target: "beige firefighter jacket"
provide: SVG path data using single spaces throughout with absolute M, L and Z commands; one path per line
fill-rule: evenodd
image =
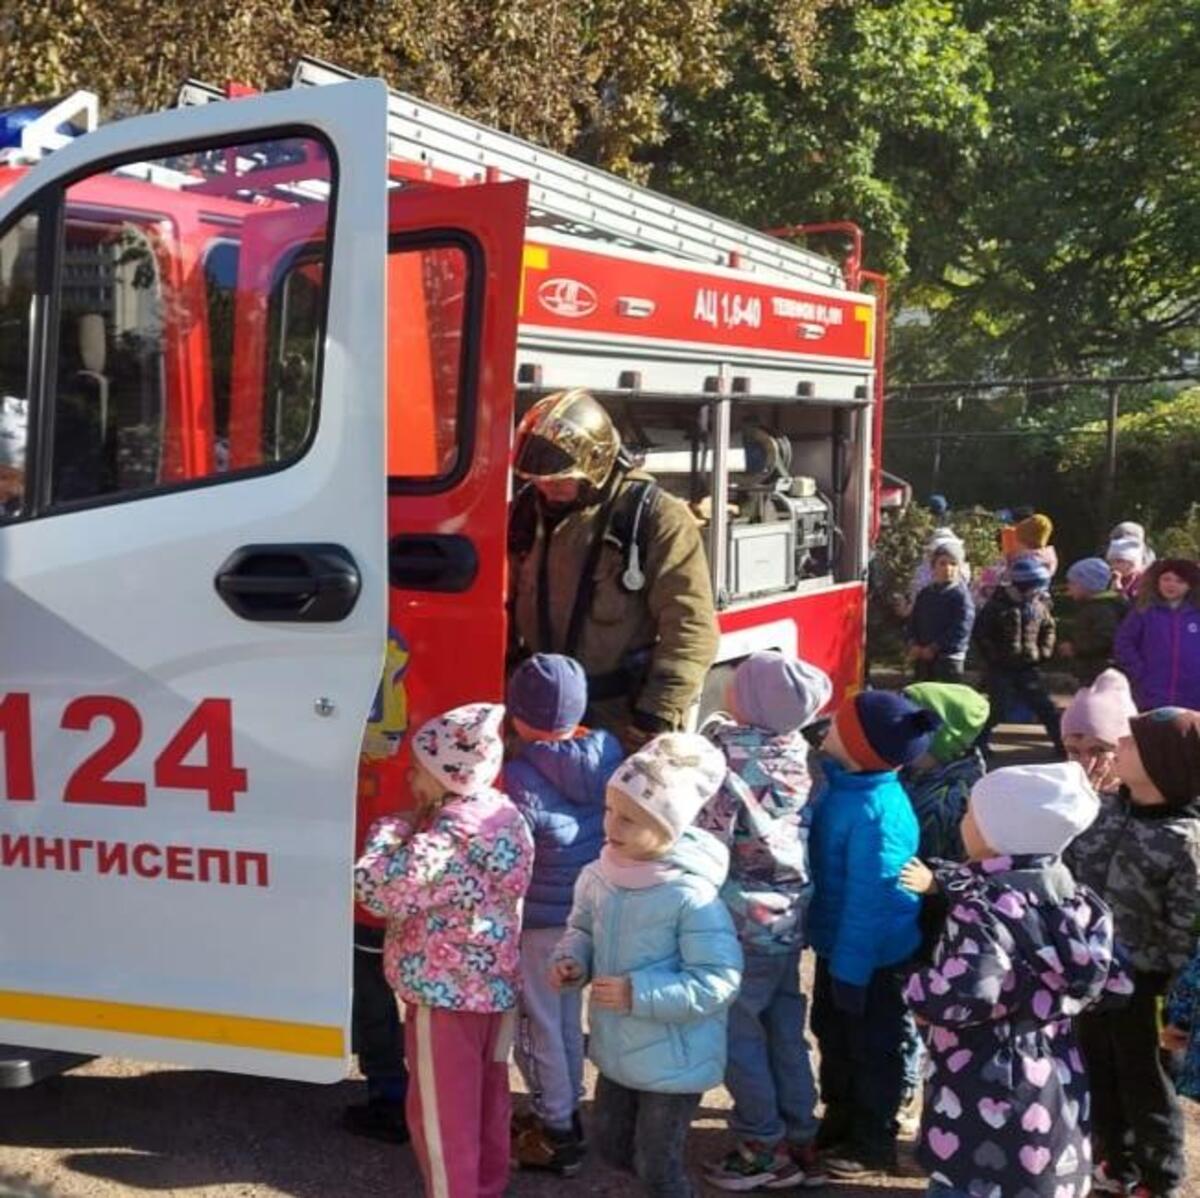
M 619 734 L 638 710 L 680 728 L 698 696 L 717 649 L 718 635 L 707 560 L 700 531 L 685 502 L 661 491 L 649 519 L 645 543 L 647 560 L 641 563 L 646 582 L 641 591 L 629 592 L 620 585 L 625 568 L 624 545 L 609 527 L 595 568 L 592 600 L 574 652 L 590 679 L 605 678 L 622 669 L 639 650 L 649 666 L 637 671 L 631 690 L 620 697 L 592 701 L 590 720 Z M 551 643 L 544 644 L 539 633 L 539 578 L 547 541 L 545 523 L 539 516 L 530 549 L 513 555 L 510 572 L 513 632 L 521 652 L 563 652 L 577 592 L 602 506 L 599 502 L 563 515 L 550 532 L 547 568 Z M 619 485 L 621 489 L 650 477 L 642 472 L 630 472 Z

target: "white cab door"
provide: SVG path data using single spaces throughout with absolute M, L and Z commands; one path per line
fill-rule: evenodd
M 385 500 L 386 88 L 370 80 L 142 117 L 106 126 L 54 153 L 0 199 L 0 1041 L 319 1081 L 343 1077 L 348 1050 L 356 770 L 363 728 L 378 682 L 386 636 Z

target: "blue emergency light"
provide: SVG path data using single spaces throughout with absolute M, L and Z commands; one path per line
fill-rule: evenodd
M 28 133 L 32 126 L 38 126 L 36 140 L 38 149 L 46 149 L 65 140 L 78 137 L 96 128 L 97 108 L 96 97 L 89 92 L 76 92 L 69 95 L 0 109 L 0 150 L 31 148 Z

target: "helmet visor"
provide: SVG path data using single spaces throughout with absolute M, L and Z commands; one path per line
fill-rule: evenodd
M 513 471 L 522 478 L 550 478 L 579 477 L 580 473 L 577 464 L 571 455 L 562 448 L 539 436 L 526 436 L 517 447 Z

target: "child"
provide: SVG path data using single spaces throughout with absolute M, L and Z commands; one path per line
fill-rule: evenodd
M 808 860 L 809 745 L 803 733 L 832 696 L 831 679 L 817 667 L 773 651 L 750 654 L 736 669 L 726 699 L 730 716 L 718 715 L 705 726 L 704 734 L 723 752 L 728 772 L 717 796 L 704 808 L 696 822 L 731 848 L 730 874 L 721 892 L 737 928 L 745 959 L 741 990 L 729 1016 L 725 1083 L 735 1102 L 728 1123 L 738 1139 L 737 1148 L 707 1169 L 707 1180 L 722 1190 L 748 1190 L 824 1183 L 814 1145 L 816 1092 L 805 1029 L 807 1003 L 800 989 L 800 957 L 804 942 L 805 915 L 812 891 Z
M 1116 772 L 1123 786 L 1118 798 L 1106 805 L 1094 827 L 1074 845 L 1067 861 L 1078 880 L 1096 890 L 1112 909 L 1117 937 L 1132 958 L 1134 985 L 1132 1001 L 1124 1009 L 1084 1016 L 1078 1028 L 1092 1084 L 1092 1110 L 1100 1165 L 1096 1188 L 1122 1192 L 1139 1180 L 1147 1195 L 1159 1198 L 1179 1193 L 1184 1177 L 1182 1118 L 1173 1088 L 1159 1056 L 1158 1005 L 1173 975 L 1187 964 L 1195 946 L 1195 925 L 1200 903 L 1200 713 L 1167 708 L 1134 718 L 1117 748 Z
M 1191 560 L 1171 558 L 1159 561 L 1143 576 L 1135 607 L 1118 629 L 1114 649 L 1119 667 L 1129 676 L 1139 711 L 1174 705 L 1194 709 L 1200 708 L 1200 566 Z
M 916 680 L 951 682 L 961 679 L 974 621 L 974 605 L 968 588 L 961 575 L 964 563 L 962 542 L 941 542 L 930 554 L 933 578 L 917 595 L 909 625 L 909 655 L 913 659 Z
M 567 930 L 557 950 L 553 976 L 560 987 L 580 986 L 591 980 L 589 1054 L 599 1070 L 593 1113 L 592 1141 L 606 1161 L 635 1173 L 651 1195 L 683 1198 L 693 1192 L 684 1167 L 685 1138 L 703 1092 L 721 1083 L 726 1056 L 726 1012 L 736 996 L 741 974 L 741 955 L 731 918 L 718 893 L 728 870 L 728 852 L 712 835 L 689 825 L 722 784 L 726 766 L 719 751 L 698 734 L 663 733 L 625 761 L 609 780 L 605 808 L 605 843 L 599 860 L 580 874 Z
M 458 1198 L 499 1198 L 509 1181 L 510 1105 L 507 1066 L 519 981 L 520 904 L 530 879 L 534 843 L 516 806 L 491 786 L 502 766 L 502 706 L 472 703 L 425 723 L 414 737 L 409 783 L 417 806 L 410 815 L 386 817 L 375 824 L 356 869 L 356 894 L 368 909 L 388 919 L 384 963 L 389 981 L 405 1004 L 406 1053 L 413 1068 L 407 1095 L 407 1118 L 427 1194 Z
M 1199 944 L 1188 965 L 1176 980 L 1168 999 L 1164 1014 L 1166 1022 L 1160 1042 L 1166 1052 L 1183 1054 L 1183 1064 L 1175 1083 L 1177 1093 L 1200 1103 L 1200 946 Z
M 999 768 L 973 788 L 961 831 L 968 863 L 931 871 L 918 860 L 908 864 L 901 880 L 916 893 L 941 895 L 947 912 L 931 965 L 912 974 L 904 996 L 925 1032 L 930 1057 L 917 1159 L 930 1173 L 929 1195 L 950 1198 L 983 1195 L 1061 1198 L 1089 1193 L 1088 1079 L 1074 1036 L 1071 1019 L 1106 996 L 1127 993 L 1131 986 L 1116 957 L 1111 914 L 1089 889 L 1076 884 L 1059 857 L 1065 847 L 1094 820 L 1099 802 L 1077 763 Z
M 1130 735 L 1130 719 L 1137 714 L 1127 678 L 1116 669 L 1107 669 L 1090 686 L 1079 689 L 1063 713 L 1061 726 L 1067 759 L 1080 763 L 1097 793 L 1107 794 L 1116 790 L 1120 784 L 1115 772 L 1117 746 L 1122 739 Z
M 965 544 L 951 527 L 942 526 L 934 529 L 926 542 L 921 558 L 914 572 L 909 592 L 910 605 L 924 588 L 935 580 L 933 557 L 942 549 L 948 549 L 956 558 L 959 564 L 958 575 L 960 580 L 968 584 L 971 580 L 971 569 L 965 558 L 966 550 Z
M 1058 711 L 1046 690 L 1038 671 L 1039 664 L 1050 659 L 1053 654 L 1056 628 L 1047 589 L 1050 575 L 1045 566 L 1034 558 L 1022 557 L 1011 564 L 1009 584 L 997 590 L 981 611 L 974 628 L 974 640 L 984 665 L 985 687 L 991 702 L 991 713 L 981 746 L 986 754 L 988 734 L 995 725 L 1001 723 L 1016 699 L 1025 701 L 1043 723 L 1057 752 L 1062 753 Z
M 976 744 L 988 721 L 990 708 L 987 698 L 971 687 L 959 684 L 923 683 L 907 687 L 902 693 L 916 705 L 936 714 L 942 722 L 927 751 L 900 774 L 918 822 L 920 834 L 918 855 L 925 860 L 961 861 L 964 855 L 959 830 L 971 788 L 985 772 L 985 765 Z
M 1154 550 L 1147 544 L 1145 528 L 1142 524 L 1132 521 L 1124 521 L 1115 525 L 1108 535 L 1109 543 L 1119 540 L 1130 540 L 1136 543 L 1140 548 L 1140 553 L 1136 564 L 1139 571 L 1143 572 L 1154 564 L 1157 556 Z
M 1099 674 L 1113 664 L 1113 645 L 1117 630 L 1128 610 L 1128 602 L 1112 588 L 1112 571 L 1107 562 L 1099 558 L 1087 558 L 1073 564 L 1067 572 L 1067 593 L 1078 605 L 1076 612 L 1072 640 L 1058 642 L 1058 654 L 1068 660 L 1068 666 L 1081 687 L 1089 686 Z
M 1058 564 L 1057 551 L 1049 544 L 1053 533 L 1053 523 L 1049 517 L 1043 514 L 1034 514 L 1018 522 L 1013 531 L 1013 544 L 1011 548 L 1010 565 L 1021 559 L 1031 559 L 1045 566 L 1049 580 L 1057 572 Z
M 898 886 L 899 870 L 918 848 L 918 824 L 895 771 L 924 754 L 941 720 L 901 696 L 881 691 L 860 693 L 840 706 L 824 743 L 826 784 L 815 807 L 809 845 L 815 892 L 809 914 L 809 940 L 817 955 L 812 1022 L 821 1052 L 820 1079 L 825 1108 L 817 1144 L 829 1153 L 825 1164 L 833 1176 L 854 1179 L 895 1169 L 896 1116 L 903 1091 L 904 1008 L 900 967 L 919 945 L 918 901 Z
M 560 991 L 551 985 L 550 974 L 554 951 L 565 930 L 575 882 L 583 867 L 598 857 L 603 839 L 604 792 L 608 779 L 624 757 L 619 741 L 611 734 L 579 727 L 587 705 L 587 679 L 579 663 L 566 656 L 539 653 L 523 662 L 511 675 L 506 704 L 520 747 L 504 769 L 504 788 L 529 824 L 535 843 L 532 879 L 526 899 L 521 937 L 521 994 L 515 1056 L 531 1095 L 532 1117 L 517 1127 L 513 1156 L 521 1164 L 570 1175 L 580 1171 L 582 1151 L 577 1108 L 582 1093 L 583 1041 L 579 991 Z
M 1136 599 L 1143 575 L 1148 567 L 1146 547 L 1141 541 L 1129 536 L 1118 536 L 1111 540 L 1106 551 L 1106 559 L 1113 570 L 1115 588 L 1127 601 L 1131 602 Z

